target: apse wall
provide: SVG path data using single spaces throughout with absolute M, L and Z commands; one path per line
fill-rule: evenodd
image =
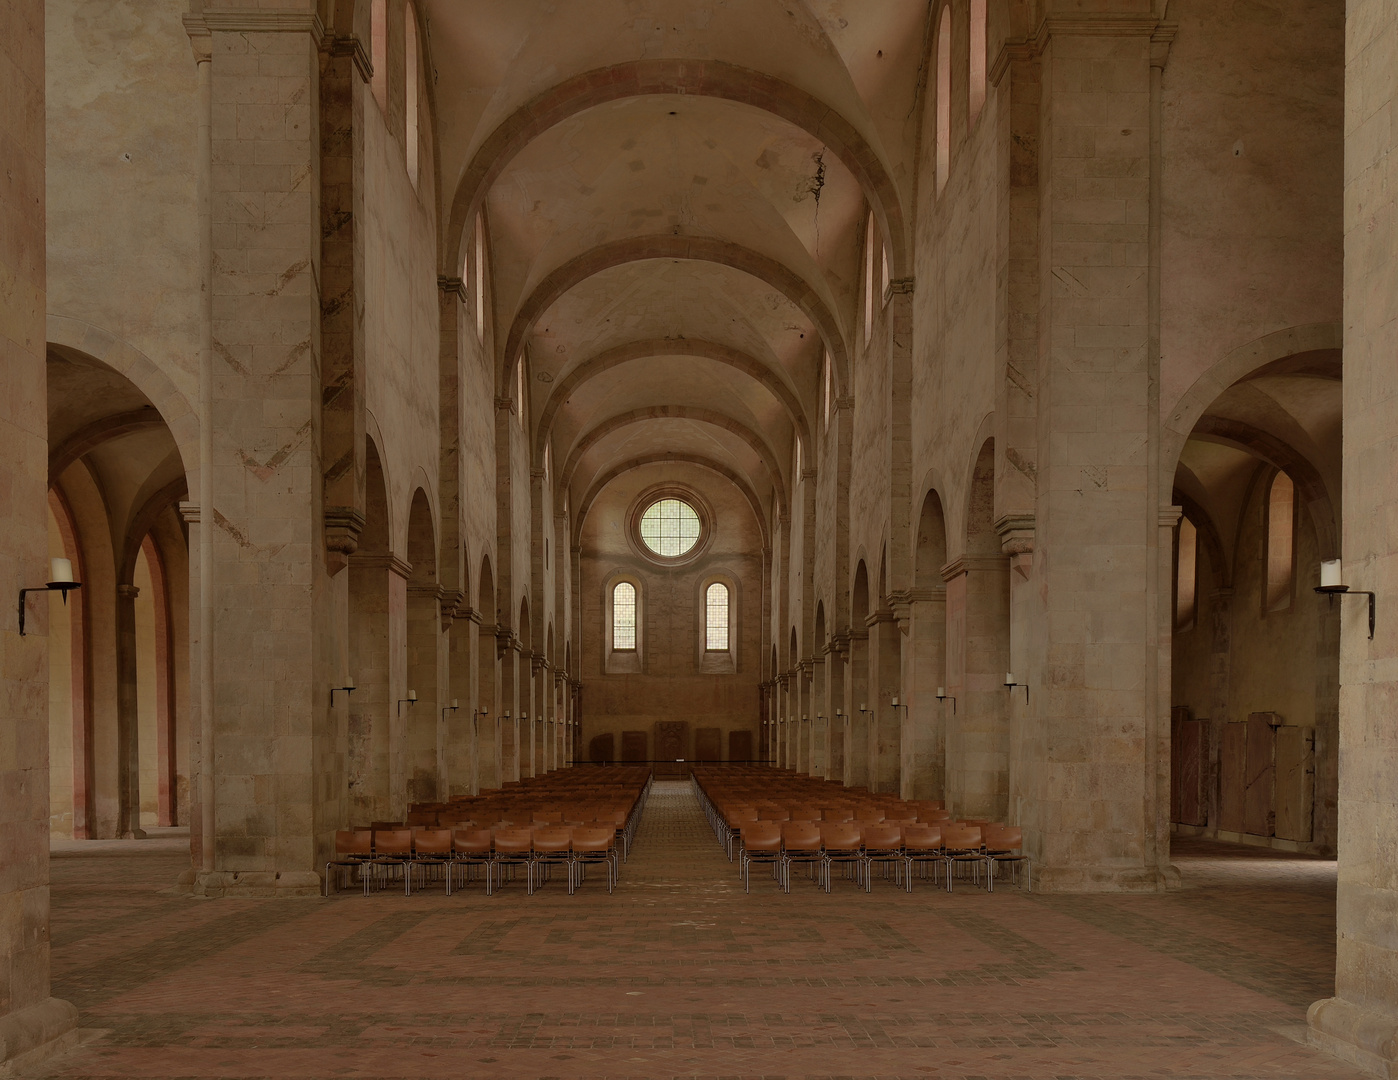
M 607 485 L 588 510 L 580 534 L 581 677 L 584 683 L 579 761 L 586 761 L 594 737 L 610 735 L 619 758 L 625 732 L 644 733 L 647 757 L 655 757 L 657 723 L 686 723 L 684 758 L 696 754 L 695 733 L 701 729 L 719 728 L 722 757 L 729 758 L 730 731 L 749 732 L 755 757 L 759 746 L 759 624 L 762 608 L 762 534 L 749 502 L 732 484 L 700 466 L 656 465 L 631 469 Z M 697 496 L 710 509 L 712 534 L 701 554 L 691 562 L 672 567 L 656 565 L 629 537 L 628 518 L 658 485 Z M 704 583 L 716 576 L 731 584 L 732 640 L 736 670 L 705 672 L 702 597 Z M 609 590 L 623 577 L 639 586 L 637 664 L 606 662 L 606 622 Z

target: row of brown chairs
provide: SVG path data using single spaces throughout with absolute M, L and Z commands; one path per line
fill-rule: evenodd
M 940 870 L 945 870 L 946 890 L 951 891 L 956 866 L 968 866 L 977 884 L 984 868 L 987 891 L 992 891 L 997 867 L 1009 866 L 1016 878 L 1019 865 L 1025 865 L 1027 886 L 1031 871 L 1027 857 L 1022 854 L 1022 836 L 1019 827 L 996 826 L 896 824 L 885 822 L 776 823 L 758 821 L 741 826 L 740 871 L 746 891 L 750 891 L 751 864 L 768 863 L 785 892 L 791 891 L 791 869 L 796 862 L 810 866 L 814 880 L 830 893 L 834 866 L 840 864 L 852 871 L 855 882 L 871 892 L 875 865 L 893 869 L 895 881 L 911 892 L 916 868 L 924 879 L 930 866 L 934 885 Z
M 410 896 L 416 880 L 425 888 L 430 880 L 440 878 L 450 896 L 459 878 L 462 888 L 483 871 L 486 895 L 491 895 L 516 869 L 524 868 L 529 895 L 547 880 L 551 867 L 565 866 L 570 896 L 582 881 L 588 865 L 605 865 L 609 893 L 613 892 L 619 873 L 617 833 L 610 823 L 595 823 L 589 826 L 559 826 L 435 829 L 417 827 L 382 830 L 341 830 L 336 833 L 336 856 L 326 864 L 325 887 L 326 895 L 345 878 L 358 874 L 366 897 L 373 887 L 384 888 L 392 876 L 402 876 L 405 894 Z

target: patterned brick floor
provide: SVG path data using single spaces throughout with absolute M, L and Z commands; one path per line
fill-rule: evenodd
M 840 881 L 830 897 L 798 879 L 789 897 L 760 875 L 746 896 L 685 785 L 658 783 L 616 896 L 593 880 L 571 899 L 557 882 L 530 899 L 518 885 L 489 900 L 479 891 L 287 901 L 199 901 L 161 896 L 184 859 L 171 839 L 65 850 L 53 860 L 53 993 L 78 1004 L 91 1041 L 31 1075 L 59 1077 L 937 1077 L 961 1080 L 1071 1080 L 1075 1078 L 1351 1078 L 1358 1074 L 1298 1044 L 1307 1004 L 1332 992 L 1335 864 L 1194 841 L 1176 848 L 1186 888 L 1162 896 L 1038 896 L 920 887 L 912 896 L 879 881 L 869 896 Z

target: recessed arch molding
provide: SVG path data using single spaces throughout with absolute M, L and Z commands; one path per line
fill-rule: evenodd
M 467 229 L 487 192 L 512 159 L 544 131 L 588 109 L 625 98 L 659 95 L 688 95 L 720 99 L 754 106 L 799 127 L 829 147 L 858 181 L 874 211 L 889 252 L 891 274 L 896 280 L 911 275 L 906 226 L 896 185 L 878 153 L 842 114 L 805 90 L 766 73 L 716 60 L 660 58 L 627 62 L 584 72 L 546 89 L 519 107 L 495 128 L 476 151 L 458 183 L 447 222 L 444 274 L 457 274 Z
M 794 391 L 768 366 L 745 352 L 716 342 L 687 338 L 652 338 L 623 344 L 604 351 L 581 363 L 554 385 L 542 411 L 536 435 L 535 465 L 540 467 L 555 417 L 577 387 L 615 367 L 637 360 L 660 356 L 687 356 L 707 359 L 724 364 L 749 376 L 766 388 L 783 404 L 807 447 L 811 444 L 806 414 Z
M 741 245 L 717 238 L 656 234 L 622 239 L 600 245 L 562 264 L 542 279 L 521 305 L 510 328 L 497 375 L 503 396 L 512 396 L 511 373 L 526 338 L 543 313 L 574 286 L 607 269 L 633 262 L 655 259 L 702 261 L 728 266 L 756 277 L 780 291 L 810 319 L 831 355 L 839 379 L 841 396 L 849 394 L 848 352 L 838 320 L 814 286 L 780 261 Z

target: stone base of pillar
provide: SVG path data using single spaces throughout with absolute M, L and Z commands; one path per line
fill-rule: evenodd
M 1398 1015 L 1368 1010 L 1337 997 L 1316 1001 L 1308 1010 L 1308 1042 L 1316 1048 L 1386 1080 L 1398 1080 Z
M 1100 892 L 1147 893 L 1167 891 L 1181 887 L 1181 876 L 1177 867 L 1170 865 L 1162 870 L 1140 867 L 1117 868 L 1094 866 L 1057 866 L 1035 863 L 1032 868 L 1033 891 L 1048 893 L 1096 893 Z
M 186 895 L 208 898 L 287 898 L 320 896 L 322 889 L 321 875 L 313 871 L 256 872 L 252 871 L 204 871 L 186 870 L 180 874 L 175 885 L 169 892 L 173 895 Z
M 0 1077 L 15 1075 L 52 1056 L 73 1048 L 79 1043 L 78 1010 L 69 1002 L 51 997 L 33 1005 L 0 1017 Z
M 138 828 L 123 831 L 120 838 L 126 840 L 142 840 L 148 838 L 148 834 L 142 829 Z

